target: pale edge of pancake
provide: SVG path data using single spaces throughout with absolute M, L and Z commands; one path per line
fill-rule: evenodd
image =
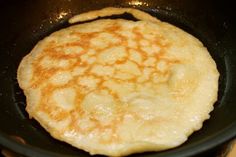
M 95 19 L 99 17 L 104 17 L 114 15 L 120 15 L 126 13 L 132 14 L 134 17 L 140 20 L 154 22 L 161 22 L 158 19 L 152 16 L 147 13 L 136 9 L 130 8 L 122 8 L 108 7 L 100 10 L 89 11 L 89 12 L 78 14 L 80 15 L 76 15 L 69 19 L 69 23 L 73 24 L 74 23 L 80 22 L 87 21 Z
M 36 105 L 38 101 L 37 99 L 39 92 L 29 88 L 29 83 L 32 76 L 31 65 L 34 59 L 34 57 L 40 49 L 42 43 L 47 39 L 45 38 L 37 44 L 34 48 L 28 55 L 24 57 L 19 66 L 17 73 L 17 78 L 20 86 L 23 90 L 26 97 L 27 105 L 26 109 L 30 116 L 34 116 L 34 117 L 51 135 L 57 139 L 67 142 L 69 142 L 68 141 L 56 133 L 52 132 L 55 130 L 45 123 L 40 121 L 40 117 L 37 117 L 31 109 L 32 107 Z M 129 144 L 123 149 L 125 150 L 120 150 L 120 153 L 118 153 L 114 154 L 113 152 L 109 152 L 109 150 L 107 150 L 107 155 L 115 156 L 119 156 L 128 155 L 134 152 L 138 152 L 164 150 L 171 147 L 167 146 L 162 146 L 151 143 L 146 143 L 142 142 L 142 144 L 136 143 L 137 145 L 132 144 L 132 148 L 131 146 L 128 150 Z M 198 124 L 195 124 L 195 127 L 186 134 L 186 139 L 180 143 L 172 147 L 175 147 L 183 143 L 187 140 L 187 137 L 195 131 L 200 129 L 202 126 L 202 122 L 210 117 L 209 114 L 213 109 L 213 105 L 214 103 L 217 99 L 217 92 L 215 92 L 211 97 L 211 101 L 208 102 L 205 106 L 209 107 L 202 114 L 201 119 Z M 213 90 L 211 91 L 217 91 L 218 87 L 218 82 L 219 74 L 217 70 L 216 69 L 216 65 L 207 51 L 205 47 L 206 53 L 203 54 L 206 55 L 206 60 L 210 61 L 209 66 L 213 71 L 211 76 L 213 80 L 210 80 L 215 84 L 212 84 L 208 87 L 207 86 L 203 87 L 202 88 L 203 92 L 204 92 L 204 88 L 210 88 Z M 183 35 L 187 35 L 191 37 L 198 45 L 203 47 L 202 43 L 199 40 L 180 29 L 174 26 L 167 23 L 163 23 L 163 25 L 172 29 L 175 30 L 181 31 Z M 94 150 L 94 151 L 89 148 L 77 145 L 72 143 L 75 147 L 79 147 L 82 149 L 86 151 L 90 151 L 91 154 L 99 154 L 99 150 Z M 203 95 L 207 94 L 206 93 L 203 93 Z

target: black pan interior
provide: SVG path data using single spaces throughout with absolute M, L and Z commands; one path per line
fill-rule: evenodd
M 0 2 L 0 15 L 2 15 L 0 29 L 0 146 L 8 148 L 27 156 L 42 157 L 53 156 L 62 157 L 89 156 L 89 154 L 81 150 L 76 149 L 64 143 L 51 138 L 49 134 L 35 121 L 29 119 L 25 109 L 25 98 L 16 80 L 16 71 L 19 63 L 23 56 L 30 52 L 34 45 L 40 40 L 51 33 L 62 28 L 69 26 L 67 22 L 68 18 L 79 13 L 109 6 L 124 7 L 134 7 L 145 11 L 162 20 L 175 25 L 190 33 L 200 39 L 208 49 L 215 60 L 219 71 L 220 71 L 219 92 L 218 100 L 215 104 L 215 109 L 211 114 L 211 118 L 205 122 L 203 128 L 199 131 L 190 136 L 189 140 L 181 146 L 171 150 L 155 153 L 145 153 L 132 156 L 147 156 L 152 157 L 156 156 L 160 157 L 169 156 L 185 156 L 196 155 L 212 148 L 232 138 L 236 135 L 236 126 L 235 122 L 236 118 L 236 84 L 234 80 L 236 79 L 236 28 L 234 14 L 230 3 L 219 2 L 211 0 L 206 1 L 196 0 L 115 0 L 64 0 L 32 1 L 28 0 L 22 1 L 13 0 Z M 14 141 L 10 136 L 18 136 L 22 138 L 26 141 L 26 146 Z M 123 18 L 135 20 L 130 14 L 124 14 L 120 16 L 113 16 L 109 18 Z

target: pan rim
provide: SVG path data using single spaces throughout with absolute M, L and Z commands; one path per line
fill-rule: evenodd
M 213 148 L 235 137 L 236 135 L 236 122 L 233 122 L 232 124 L 220 132 L 216 134 L 206 141 L 201 142 L 196 144 L 197 145 L 190 145 L 190 148 L 185 148 L 181 150 L 177 150 L 182 146 L 162 152 L 157 153 L 159 154 L 155 154 L 155 152 L 154 152 L 145 156 L 154 157 L 156 156 L 161 157 L 169 157 L 167 156 L 176 157 L 186 157 L 199 154 L 200 153 Z M 6 134 L 0 131 L 0 145 L 10 150 L 25 156 L 30 157 L 31 157 L 32 154 L 34 157 L 75 157 L 74 155 L 70 155 L 64 154 L 63 155 L 47 150 L 42 149 L 31 145 L 28 145 L 22 144 L 12 139 Z

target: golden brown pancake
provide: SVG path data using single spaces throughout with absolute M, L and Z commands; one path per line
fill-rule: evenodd
M 141 11 L 129 8 L 106 8 L 101 10 L 84 13 L 74 17 L 68 21 L 74 23 L 114 14 L 130 13 L 140 20 L 136 22 L 122 19 L 104 19 L 72 26 L 58 31 L 41 40 L 27 56 L 20 63 L 18 71 L 18 81 L 27 98 L 27 105 L 26 109 L 30 116 L 35 119 L 55 138 L 68 143 L 91 154 L 101 154 L 111 156 L 122 156 L 140 152 L 157 151 L 173 148 L 184 143 L 193 132 L 200 129 L 204 120 L 210 118 L 209 114 L 213 109 L 213 105 L 217 98 L 219 72 L 214 61 L 207 50 L 200 41 L 191 35 L 172 25 L 161 21 Z

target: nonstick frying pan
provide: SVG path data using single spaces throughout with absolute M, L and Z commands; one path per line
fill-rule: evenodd
M 189 137 L 188 141 L 179 147 L 167 151 L 138 154 L 132 156 L 164 157 L 187 156 L 198 155 L 219 145 L 235 137 L 236 133 L 236 69 L 236 28 L 234 11 L 231 2 L 208 0 L 204 1 L 198 0 L 85 0 L 49 0 L 45 1 L 41 0 L 26 0 L 22 1 L 16 0 L 10 0 L 8 1 L 0 1 L 0 13 L 1 17 L 0 32 L 0 146 L 29 157 L 73 157 L 77 156 L 84 157 L 89 156 L 89 154 L 81 150 L 73 148 L 69 145 L 54 139 L 34 120 L 30 119 L 25 111 L 25 98 L 16 80 L 16 71 L 20 61 L 33 47 L 37 42 L 46 36 L 55 31 L 68 26 L 67 19 L 74 15 L 83 12 L 98 9 L 109 6 L 122 7 L 134 7 L 143 10 L 164 21 L 166 21 L 179 27 L 190 33 L 200 39 L 208 49 L 216 62 L 221 75 L 219 82 L 219 93 L 218 100 L 215 104 L 215 109 L 211 114 L 211 118 L 205 122 L 202 129 Z M 109 18 L 122 18 L 135 19 L 130 15 L 124 14 L 120 16 L 113 16 Z M 23 144 L 14 138 L 15 136 L 24 140 L 26 144 Z

